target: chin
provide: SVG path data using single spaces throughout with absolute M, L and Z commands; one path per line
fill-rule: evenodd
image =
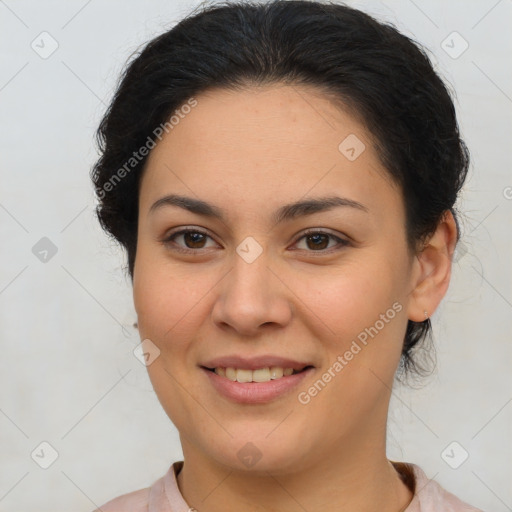
M 220 464 L 233 471 L 250 473 L 254 475 L 268 476 L 269 473 L 274 475 L 283 474 L 289 474 L 301 470 L 305 464 L 304 455 L 309 450 L 303 439 L 284 431 L 278 436 L 275 431 L 268 436 L 268 432 L 273 429 L 261 429 L 258 433 L 254 431 L 250 434 L 246 431 L 237 436 L 228 428 L 234 437 L 225 440 L 225 443 L 220 443 L 213 452 L 211 441 L 207 447 L 210 457 Z

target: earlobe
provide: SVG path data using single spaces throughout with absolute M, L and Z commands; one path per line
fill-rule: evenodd
M 414 263 L 412 288 L 408 308 L 408 319 L 417 322 L 422 322 L 434 312 L 446 293 L 450 282 L 452 259 L 457 239 L 457 227 L 452 212 L 448 210 L 443 216 L 434 233 L 426 243 L 422 251 L 416 255 Z

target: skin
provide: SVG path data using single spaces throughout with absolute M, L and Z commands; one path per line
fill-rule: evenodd
M 138 239 L 133 281 L 134 299 L 141 339 L 150 339 L 161 352 L 147 370 L 160 403 L 180 433 L 185 463 L 177 482 L 187 503 L 201 512 L 233 510 L 258 511 L 341 511 L 396 512 L 406 507 L 413 497 L 386 457 L 386 424 L 390 395 L 408 319 L 421 321 L 433 313 L 448 289 L 457 226 L 448 212 L 422 251 L 414 255 L 407 249 L 402 192 L 390 179 L 363 124 L 311 86 L 273 85 L 233 90 L 213 89 L 196 97 L 198 104 L 150 153 L 140 187 Z M 266 404 L 235 404 L 217 393 L 198 365 L 213 357 L 234 354 L 246 356 L 273 354 L 312 363 L 316 371 L 296 390 Z M 397 302 L 403 307 L 353 359 L 306 405 L 298 402 L 297 393 L 308 389 L 350 346 L 353 340 Z M 363 203 L 368 212 L 344 206 L 275 224 L 271 216 L 281 205 L 306 198 L 327 196 L 335 194 Z M 225 220 L 210 219 L 171 205 L 149 212 L 153 203 L 170 192 L 210 202 L 225 212 Z M 237 254 L 236 247 L 249 235 L 259 243 L 263 252 L 250 264 Z M 337 147 L 350 134 L 355 134 L 367 148 L 352 162 Z M 243 465 L 236 454 L 248 441 L 256 447 L 262 458 L 250 468 Z M 209 237 L 192 239 L 181 236 L 166 244 L 161 242 L 172 233 L 184 228 L 207 230 Z M 302 231 L 313 227 L 350 242 L 343 246 L 334 238 L 321 238 L 320 250 Z M 179 253 L 177 246 L 198 254 Z

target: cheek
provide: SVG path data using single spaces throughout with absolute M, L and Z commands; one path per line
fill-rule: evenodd
M 157 257 L 148 255 L 141 251 L 140 257 L 135 263 L 133 286 L 133 296 L 135 309 L 137 313 L 140 336 L 154 341 L 161 349 L 172 350 L 177 349 L 191 337 L 193 326 L 197 329 L 205 305 L 208 298 L 208 291 L 214 287 L 215 281 L 214 273 L 207 271 L 201 273 L 192 271 L 189 267 L 174 265 Z
M 385 398 L 389 393 L 400 357 L 407 321 L 406 310 L 400 294 L 400 289 L 390 269 L 371 270 L 368 264 L 359 269 L 356 265 L 344 268 L 337 273 L 329 272 L 325 279 L 314 279 L 302 281 L 301 295 L 310 299 L 306 304 L 314 314 L 309 313 L 309 317 L 321 318 L 322 329 L 315 332 L 325 350 L 326 358 L 322 368 L 311 387 L 302 389 L 301 404 L 308 402 L 311 406 L 310 413 L 321 423 L 329 410 L 334 425 L 350 425 L 358 422 L 360 418 L 373 414 L 377 408 L 387 403 Z
M 187 430 L 197 417 L 197 402 L 190 399 L 189 394 L 200 396 L 195 388 L 199 385 L 189 374 L 190 362 L 194 346 L 191 341 L 198 342 L 197 329 L 204 322 L 205 308 L 209 290 L 213 287 L 215 281 L 209 271 L 203 275 L 171 265 L 152 254 L 141 252 L 141 256 L 136 263 L 134 271 L 133 289 L 134 303 L 137 314 L 141 339 L 150 339 L 160 350 L 159 356 L 146 368 L 156 394 L 164 410 L 179 430 Z
M 298 304 L 302 303 L 309 308 L 309 316 L 313 316 L 322 321 L 327 332 L 333 334 L 340 334 L 355 333 L 379 319 L 379 315 L 392 307 L 393 303 L 400 298 L 400 288 L 395 281 L 393 269 L 387 268 L 382 265 L 375 265 L 374 269 L 369 262 L 361 260 L 357 262 L 345 260 L 342 265 L 336 267 L 332 266 L 320 267 L 313 272 L 303 273 L 298 279 L 296 274 L 292 280 L 294 292 L 299 299 Z
M 295 281 L 295 292 L 305 306 L 299 314 L 302 320 L 309 317 L 311 323 L 308 327 L 322 344 L 327 357 L 323 364 L 327 368 L 331 368 L 341 355 L 343 370 L 333 371 L 337 375 L 345 375 L 343 379 L 334 379 L 339 383 L 344 379 L 344 387 L 349 379 L 355 396 L 360 396 L 366 386 L 378 383 L 378 376 L 387 383 L 391 383 L 400 358 L 407 320 L 402 287 L 401 272 L 399 262 L 395 265 L 382 263 L 382 252 L 380 257 L 362 258 L 351 261 L 346 260 L 343 266 L 336 269 L 325 267 L 323 274 L 319 272 Z M 352 393 L 344 389 L 342 394 L 347 397 Z

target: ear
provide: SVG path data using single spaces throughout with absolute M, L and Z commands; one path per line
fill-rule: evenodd
M 408 306 L 408 319 L 417 322 L 421 322 L 432 315 L 447 291 L 450 282 L 452 261 L 457 239 L 457 226 L 451 211 L 446 210 L 435 232 L 426 243 L 420 253 L 416 255 L 413 264 L 410 298 Z

